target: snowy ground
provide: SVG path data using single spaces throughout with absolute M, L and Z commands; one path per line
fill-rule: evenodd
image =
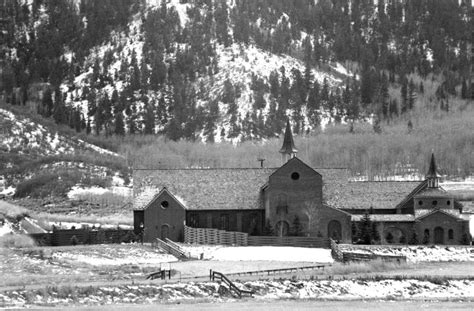
M 374 246 L 343 245 L 343 250 L 354 251 L 365 253 L 371 253 L 383 255 L 397 255 L 406 256 L 409 262 L 431 262 L 454 261 L 474 261 L 474 247 L 464 247 L 460 246 L 452 247 L 430 246 L 394 246 L 392 247 Z
M 104 245 L 97 249 L 71 249 L 63 251 L 54 252 L 51 257 L 54 260 L 62 261 L 64 260 L 88 264 L 95 266 L 105 266 L 136 265 L 150 265 L 159 267 L 161 263 L 172 262 L 176 262 L 177 260 L 174 256 L 162 253 L 152 249 L 136 248 L 117 248 Z
M 3 224 L 0 223 L 0 237 L 5 235 L 8 234 L 13 233 L 13 230 L 12 225 L 9 221 L 5 219 L 3 222 Z
M 297 262 L 301 262 L 330 263 L 334 262 L 329 249 L 290 247 L 255 246 L 229 247 L 218 245 L 194 245 L 181 243 L 180 245 L 185 252 L 189 252 L 192 257 L 197 258 L 202 258 L 206 260 L 227 261 L 274 261 Z
M 426 300 L 451 299 L 474 299 L 474 281 L 462 280 L 456 280 L 444 281 L 439 284 L 427 281 L 411 280 L 403 280 L 362 281 L 358 280 L 330 281 L 292 281 L 288 280 L 272 281 L 255 281 L 242 283 L 236 282 L 237 287 L 248 289 L 254 292 L 253 299 L 260 300 L 289 299 L 312 299 L 323 300 L 327 299 L 340 300 L 369 299 L 422 299 Z M 45 306 L 72 305 L 94 305 L 136 303 L 165 303 L 181 301 L 198 302 L 199 300 L 216 302 L 235 301 L 235 297 L 230 293 L 225 286 L 216 282 L 194 282 L 182 284 L 104 286 L 96 288 L 79 289 L 71 287 L 65 291 L 53 287 L 42 290 L 34 291 L 23 290 L 7 291 L 0 293 L 0 307 L 25 307 L 37 305 Z

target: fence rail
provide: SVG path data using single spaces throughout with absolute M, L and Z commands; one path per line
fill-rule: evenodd
M 183 251 L 179 248 L 175 247 L 175 246 L 164 241 L 158 238 L 156 238 L 155 245 L 160 249 L 178 258 L 189 258 L 189 252 L 188 254 Z
M 253 292 L 248 290 L 243 290 L 239 288 L 230 280 L 222 273 L 216 271 L 210 270 L 210 280 L 213 281 L 217 279 L 223 282 L 228 285 L 230 292 L 234 291 L 237 295 L 240 299 L 241 298 L 243 294 L 247 294 L 251 296 L 253 295 Z
M 230 245 L 247 246 L 248 233 L 227 231 L 215 229 L 205 228 L 194 228 L 185 226 L 184 231 L 185 239 L 185 243 L 194 244 L 209 244 L 214 245 L 218 244 L 225 245 Z
M 343 262 L 356 261 L 368 261 L 380 259 L 384 261 L 395 262 L 399 263 L 406 262 L 407 260 L 406 256 L 388 255 L 382 255 L 369 253 L 347 252 L 343 252 Z
M 273 246 L 293 246 L 297 247 L 320 248 L 330 248 L 330 243 L 329 239 L 325 238 L 311 237 L 287 237 L 265 236 L 248 236 L 248 246 L 260 246 L 264 245 Z
M 132 230 L 114 229 L 99 230 L 81 229 L 71 229 L 65 230 L 55 230 L 52 232 L 45 233 L 29 234 L 30 237 L 34 239 L 37 244 L 44 246 L 61 246 L 81 244 L 94 244 L 130 242 L 138 240 Z
M 205 228 L 194 228 L 185 226 L 184 231 L 185 243 L 194 244 L 216 244 L 227 245 L 250 246 L 289 246 L 315 248 L 330 248 L 330 244 L 329 239 L 316 237 L 300 237 L 296 236 L 288 237 L 266 236 L 250 236 L 246 233 L 238 232 L 233 232 L 215 229 Z

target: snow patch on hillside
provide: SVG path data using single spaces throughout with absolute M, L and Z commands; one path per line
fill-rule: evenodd
M 101 154 L 106 154 L 115 156 L 119 156 L 118 154 L 83 141 L 79 139 L 72 138 L 68 138 L 57 133 L 52 133 L 42 125 L 32 121 L 28 118 L 19 118 L 9 111 L 0 108 L 0 119 L 3 129 L 3 135 L 0 135 L 0 145 L 9 152 L 16 151 L 20 153 L 36 153 L 41 155 L 68 154 L 74 153 L 78 149 L 92 150 Z

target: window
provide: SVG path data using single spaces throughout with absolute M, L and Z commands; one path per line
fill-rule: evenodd
M 296 180 L 298 180 L 300 176 L 298 172 L 293 172 L 291 175 L 291 179 Z
M 450 200 L 447 200 L 447 204 L 449 207 L 450 203 Z
M 453 229 L 449 229 L 448 232 L 448 239 L 452 240 L 453 238 L 454 240 L 454 234 Z
M 169 202 L 165 200 L 161 202 L 161 206 L 164 210 L 165 209 L 169 207 Z
M 418 203 L 421 207 L 423 205 L 423 201 L 420 200 Z
M 437 206 L 437 202 L 438 204 L 437 200 L 435 200 L 432 202 L 433 206 Z

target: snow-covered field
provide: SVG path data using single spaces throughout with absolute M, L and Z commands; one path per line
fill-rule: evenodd
M 63 251 L 54 252 L 51 258 L 55 260 L 89 264 L 95 266 L 107 266 L 134 265 L 150 265 L 159 267 L 161 263 L 173 262 L 177 261 L 176 257 L 168 254 L 164 254 L 152 249 L 136 248 L 119 248 L 103 245 L 101 248 L 96 250 L 92 249 L 83 250 L 79 249 L 75 250 L 74 249 Z
M 181 243 L 180 245 L 183 250 L 195 258 L 202 258 L 206 260 L 227 261 L 271 261 L 294 262 L 299 262 L 330 263 L 334 262 L 329 249 L 293 247 L 252 246 L 232 247 L 217 245 L 194 245 Z
M 250 246 L 246 247 L 232 247 L 220 248 L 205 255 L 205 258 L 209 258 L 210 260 L 227 261 L 233 260 L 242 261 L 277 261 L 300 262 L 331 263 L 335 260 L 331 257 L 331 252 L 329 249 L 309 248 L 288 247 L 254 246 Z
M 343 250 L 354 251 L 364 253 L 372 253 L 380 255 L 391 255 L 406 256 L 409 262 L 429 262 L 460 261 L 474 261 L 474 248 L 470 247 L 463 247 L 459 246 L 453 247 L 447 247 L 432 245 L 434 246 L 399 246 L 401 247 L 394 246 L 389 248 L 381 246 L 380 247 L 374 246 L 356 246 L 344 245 Z
M 235 282 L 237 287 L 254 291 L 253 299 L 262 300 L 287 299 L 347 300 L 362 299 L 422 299 L 426 300 L 451 299 L 474 299 L 474 281 L 464 280 L 454 280 L 446 281 L 440 284 L 427 281 L 411 280 L 400 280 L 365 281 L 355 280 L 331 281 L 294 281 L 290 280 L 270 281 Z M 95 289 L 88 288 L 88 290 L 72 289 L 73 295 L 67 291 L 59 293 L 59 289 L 52 288 L 34 293 L 24 290 L 7 291 L 0 294 L 0 301 L 4 307 L 26 307 L 36 305 L 48 306 L 59 305 L 92 305 L 134 303 L 163 303 L 181 301 L 197 302 L 202 301 L 222 302 L 235 300 L 234 296 L 230 293 L 225 285 L 214 282 L 185 283 L 158 285 L 138 285 L 102 286 Z

